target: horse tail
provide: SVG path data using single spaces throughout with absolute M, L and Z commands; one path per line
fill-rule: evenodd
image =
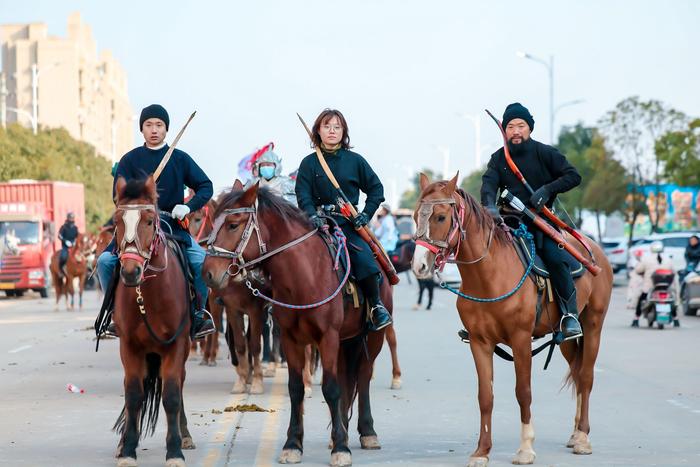
M 159 375 L 160 371 L 161 359 L 159 355 L 152 353 L 146 354 L 146 362 L 147 368 L 146 375 L 143 380 L 143 389 L 144 393 L 141 408 L 138 414 L 138 421 L 140 438 L 147 434 L 152 436 L 154 434 L 158 418 L 161 400 L 162 388 L 162 380 Z M 120 434 L 124 433 L 126 422 L 126 409 L 125 406 L 112 429 Z
M 576 397 L 577 387 L 583 365 L 584 336 L 583 336 L 575 340 L 571 341 L 573 348 L 573 358 L 569 366 L 569 370 L 563 384 L 562 389 L 570 387 L 575 398 Z
M 362 358 L 367 358 L 367 333 L 362 333 L 357 336 L 341 341 L 339 357 L 339 368 L 342 372 L 339 379 L 341 386 L 342 401 L 347 405 L 343 408 L 349 412 L 348 420 L 352 418 L 352 408 L 358 392 L 358 384 L 360 364 Z

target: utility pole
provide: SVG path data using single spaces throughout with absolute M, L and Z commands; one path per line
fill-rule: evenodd
M 4 130 L 7 124 L 6 119 L 6 115 L 7 111 L 6 106 L 6 100 L 8 92 L 7 93 L 5 73 L 0 72 L 0 125 Z

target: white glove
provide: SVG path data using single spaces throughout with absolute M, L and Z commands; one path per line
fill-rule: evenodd
M 67 247 L 72 247 L 73 245 L 73 243 L 72 242 L 67 240 L 66 243 L 65 241 Z
M 183 220 L 184 219 L 186 215 L 190 213 L 190 209 L 187 205 L 181 204 L 177 204 L 173 209 L 172 214 L 171 212 L 172 217 L 173 217 L 179 220 Z

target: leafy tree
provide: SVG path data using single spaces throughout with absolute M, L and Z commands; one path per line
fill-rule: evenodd
M 37 135 L 33 135 L 32 131 L 17 124 L 8 126 L 6 130 L 0 129 L 0 181 L 22 178 L 27 179 L 61 181 L 83 183 L 85 190 L 86 226 L 94 231 L 105 222 L 112 213 L 114 208 L 111 198 L 111 188 L 112 182 L 110 162 L 96 154 L 95 150 L 91 145 L 73 139 L 65 129 L 41 129 Z
M 649 182 L 654 183 L 658 187 L 662 180 L 663 170 L 662 161 L 654 152 L 656 140 L 666 133 L 680 127 L 685 121 L 685 115 L 656 100 L 643 101 L 636 95 L 622 101 L 601 119 L 600 125 L 607 143 L 630 175 L 630 199 L 636 201 L 628 203 L 631 210 L 627 220 L 630 224 L 630 242 L 632 238 L 634 224 L 638 216 L 642 212 L 641 203 L 638 202 L 641 186 Z M 652 230 L 658 230 L 659 207 L 658 200 L 654 207 L 655 213 Z
M 585 159 L 590 168 L 596 175 L 589 180 L 582 197 L 583 207 L 595 212 L 599 235 L 601 237 L 600 214 L 609 215 L 619 210 L 624 206 L 626 194 L 626 185 L 627 174 L 621 163 L 613 158 L 611 153 L 606 150 L 604 140 L 600 135 L 595 134 L 590 146 L 585 153 Z
M 656 141 L 655 148 L 656 154 L 664 163 L 664 176 L 670 181 L 682 186 L 700 186 L 700 119 L 695 119 L 683 130 L 668 132 Z
M 421 192 L 420 185 L 420 172 L 413 175 L 412 186 L 402 194 L 399 207 L 402 208 L 414 209 L 419 196 Z M 436 180 L 435 171 L 424 167 L 421 172 L 427 175 L 430 180 Z
M 582 178 L 581 186 L 557 197 L 561 202 L 567 212 L 573 213 L 575 224 L 581 225 L 582 219 L 582 213 L 584 208 L 583 197 L 587 186 L 595 176 L 589 160 L 586 156 L 586 152 L 591 147 L 596 129 L 592 127 L 586 127 L 581 122 L 574 126 L 564 127 L 559 135 L 557 147 L 566 157 L 569 162 L 577 169 Z

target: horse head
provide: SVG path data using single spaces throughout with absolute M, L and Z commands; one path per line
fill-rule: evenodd
M 216 203 L 214 200 L 210 200 L 203 208 L 190 213 L 186 216 L 189 220 L 188 231 L 193 238 L 199 243 L 201 244 L 206 241 L 210 234 L 213 227 L 213 214 L 216 208 Z
M 244 258 L 253 259 L 258 255 L 263 248 L 261 243 L 260 232 L 257 217 L 257 210 L 258 182 L 244 190 L 243 184 L 237 179 L 230 192 L 223 194 L 214 213 L 214 226 L 207 243 L 207 257 L 204 262 L 202 274 L 207 285 L 214 289 L 220 289 L 227 286 L 231 277 L 236 283 L 244 280 L 246 273 L 239 267 L 245 262 Z M 258 235 L 252 235 L 254 230 Z
M 134 287 L 142 283 L 144 271 L 162 236 L 159 226 L 159 215 L 157 207 L 157 194 L 155 181 L 152 175 L 145 180 L 132 180 L 128 182 L 120 176 L 116 183 L 117 205 L 114 217 L 116 241 L 121 268 L 121 279 L 125 286 Z
M 421 191 L 414 214 L 414 220 L 416 224 L 416 246 L 412 264 L 413 271 L 418 279 L 427 279 L 432 277 L 437 260 L 445 260 L 449 254 L 456 250 L 461 237 L 458 233 L 460 229 L 464 211 L 464 206 L 462 198 L 456 190 L 458 174 L 449 181 L 439 181 L 431 183 L 426 174 L 420 173 L 420 185 Z
M 89 259 L 93 249 L 90 239 L 90 237 L 84 233 L 77 236 L 74 246 L 71 249 L 71 253 L 70 255 L 77 264 L 81 264 Z

